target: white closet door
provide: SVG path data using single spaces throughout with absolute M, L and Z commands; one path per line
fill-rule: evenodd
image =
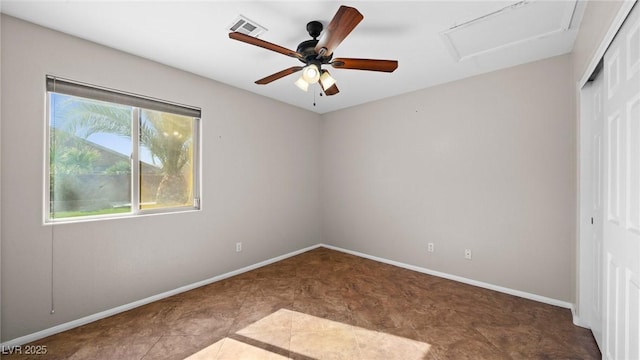
M 592 173 L 591 177 L 592 185 L 590 197 L 591 217 L 591 228 L 593 265 L 592 284 L 593 288 L 592 299 L 590 299 L 591 307 L 591 329 L 596 340 L 600 348 L 603 348 L 602 334 L 603 292 L 603 184 L 603 134 L 604 130 L 603 93 L 604 75 L 600 74 L 592 84 L 593 88 L 591 95 L 593 96 L 592 109 L 593 118 L 591 130 L 591 167 Z
M 603 248 L 604 262 L 604 298 L 603 329 L 604 341 L 603 358 L 608 359 L 640 359 L 640 8 L 636 5 L 605 54 L 604 63 L 604 200 Z
M 580 212 L 579 281 L 579 298 L 577 312 L 581 325 L 591 329 L 600 349 L 603 349 L 602 332 L 603 282 L 603 182 L 603 135 L 604 129 L 603 94 L 604 75 L 601 70 L 595 80 L 587 82 L 581 90 L 580 97 L 581 106 L 580 141 Z

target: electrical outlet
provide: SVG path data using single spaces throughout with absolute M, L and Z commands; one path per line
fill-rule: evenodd
M 241 252 L 242 250 L 242 244 L 241 242 L 237 242 L 236 245 L 236 252 Z
M 427 251 L 430 252 L 434 252 L 434 243 L 428 243 Z
M 471 249 L 465 249 L 465 259 L 470 260 L 472 259 L 472 253 Z

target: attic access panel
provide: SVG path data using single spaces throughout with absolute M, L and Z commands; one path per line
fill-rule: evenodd
M 497 11 L 452 27 L 441 33 L 451 53 L 458 62 L 482 54 L 565 31 L 569 29 L 575 10 L 577 1 L 536 1 L 524 0 Z

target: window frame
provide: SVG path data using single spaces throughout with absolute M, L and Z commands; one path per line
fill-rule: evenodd
M 89 84 L 55 76 L 46 75 L 45 98 L 46 110 L 45 119 L 44 194 L 43 215 L 45 224 L 82 222 L 122 218 L 128 218 L 146 215 L 180 213 L 201 210 L 201 147 L 201 109 L 195 107 Z M 131 187 L 130 212 L 56 218 L 51 199 L 51 142 L 52 100 L 53 93 L 91 100 L 95 100 L 113 104 L 131 106 L 132 110 L 131 119 L 131 153 L 129 158 L 131 169 L 129 183 Z M 143 110 L 155 111 L 190 117 L 192 118 L 192 179 L 191 184 L 192 190 L 191 205 L 180 205 L 157 208 L 141 208 L 141 179 L 142 175 L 139 157 L 140 149 L 140 135 L 141 115 Z

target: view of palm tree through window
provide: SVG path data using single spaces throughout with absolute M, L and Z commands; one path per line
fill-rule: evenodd
M 49 96 L 49 219 L 67 218 L 128 213 L 136 213 L 143 210 L 194 207 L 194 142 L 197 118 L 51 92 Z
M 141 161 L 141 185 L 140 189 L 143 208 L 163 207 L 169 204 L 180 205 L 188 205 L 192 198 L 192 189 L 190 185 L 194 182 L 192 178 L 193 170 L 193 149 L 192 145 L 193 133 L 193 127 L 192 118 L 158 111 L 142 110 L 140 125 L 140 153 L 150 152 L 152 163 L 161 164 L 161 181 L 157 183 L 158 175 L 152 167 L 143 167 Z

